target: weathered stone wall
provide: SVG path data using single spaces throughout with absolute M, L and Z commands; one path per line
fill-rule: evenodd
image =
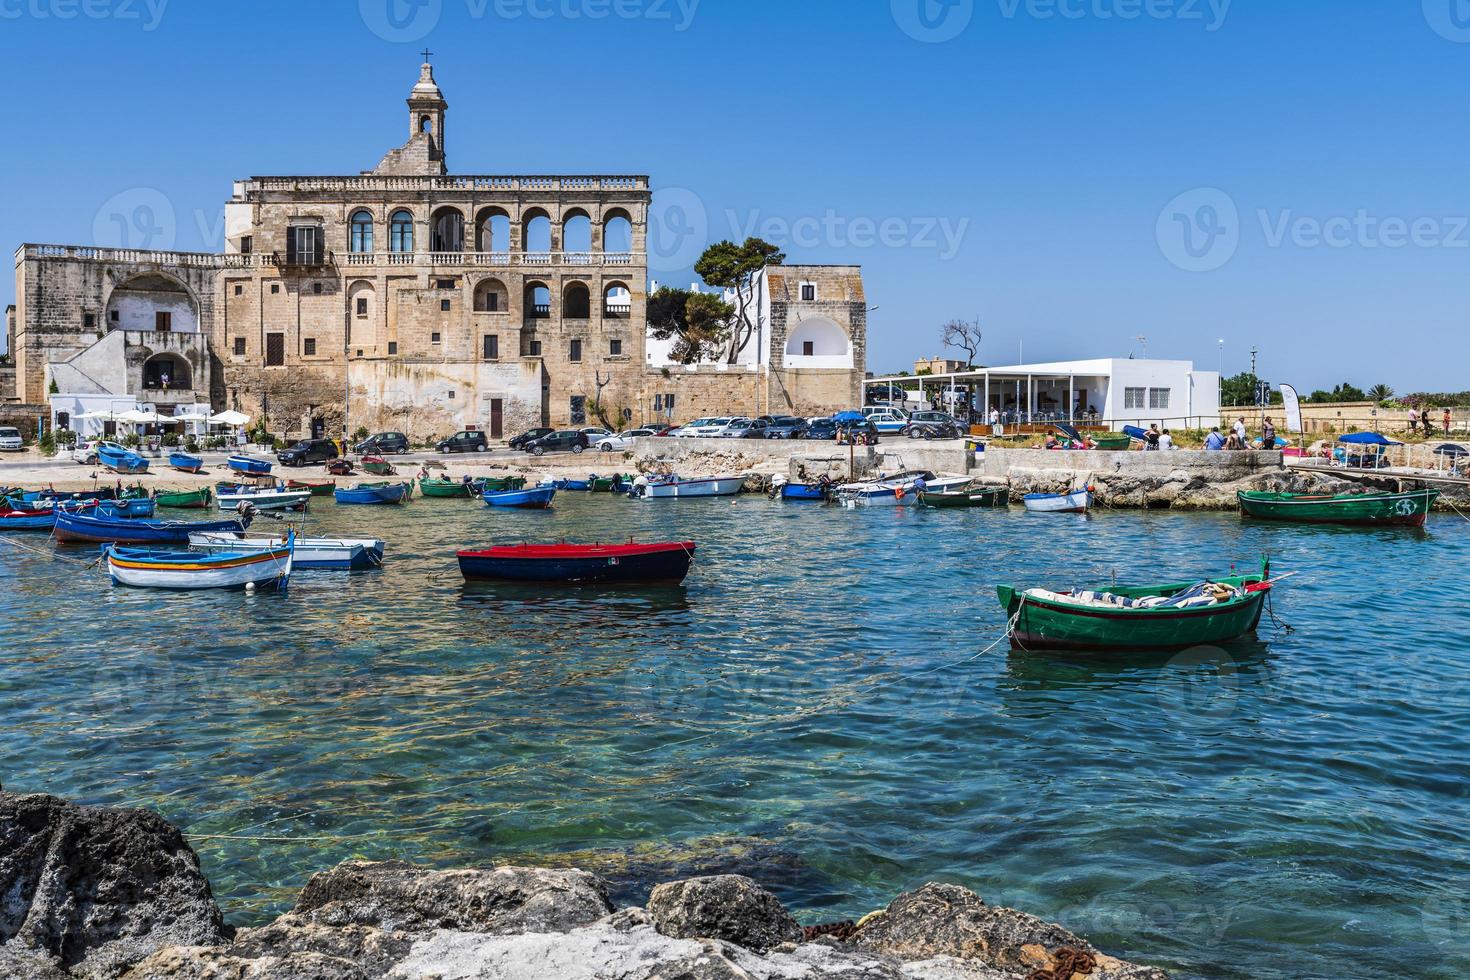
M 867 304 L 860 266 L 838 265 L 789 265 L 772 268 L 767 275 L 770 294 L 770 396 L 771 414 L 824 415 L 862 405 L 861 383 L 866 371 Z M 823 363 L 787 349 L 803 322 L 812 320 L 834 324 L 846 336 L 848 352 L 844 366 Z M 805 299 L 802 293 L 803 283 L 813 287 L 813 298 Z
M 0 403 L 16 400 L 16 368 L 12 365 L 0 367 Z
M 755 416 L 769 413 L 769 396 L 766 373 L 733 365 L 726 371 L 714 366 L 700 366 L 696 371 L 681 367 L 644 372 L 634 422 L 655 421 L 669 422 L 668 410 L 655 410 L 656 397 L 665 406 L 670 395 L 674 396 L 673 424 L 680 424 L 697 418 L 734 415 Z
M 980 455 L 980 471 L 985 477 L 1002 480 L 1017 470 L 1068 472 L 1080 477 L 1124 473 L 1136 476 L 1162 476 L 1177 472 L 1187 472 L 1220 485 L 1263 473 L 1283 471 L 1283 455 L 1278 451 L 1209 452 L 1200 450 L 1182 450 L 1167 452 L 1052 451 L 1039 449 L 992 448 Z
M 542 379 L 540 364 L 533 359 L 516 359 L 504 363 L 409 361 L 394 359 L 353 361 L 349 368 L 352 393 L 347 423 L 354 432 L 360 425 L 372 431 L 400 430 L 416 441 L 427 442 L 472 426 L 492 434 L 493 402 L 502 402 L 502 437 L 507 438 L 540 424 Z

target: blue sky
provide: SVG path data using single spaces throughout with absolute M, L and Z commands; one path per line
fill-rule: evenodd
M 1262 375 L 1309 389 L 1347 380 L 1405 391 L 1468 388 L 1466 312 L 1470 303 L 1470 190 L 1465 109 L 1470 93 L 1470 4 L 1462 0 L 674 0 L 348 0 L 310 4 L 280 0 L 0 0 L 0 82 L 9 96 L 0 237 L 12 247 L 25 241 L 219 248 L 229 180 L 254 174 L 356 173 L 405 138 L 405 98 L 427 43 L 451 108 L 446 133 L 452 170 L 479 173 L 650 173 L 656 190 L 652 263 L 659 281 L 687 284 L 698 243 L 755 231 L 785 245 L 792 261 L 862 263 L 871 305 L 869 369 L 887 372 L 939 351 L 939 325 L 953 317 L 982 319 L 986 363 L 1048 359 L 1137 353 L 1190 359 L 1234 374 L 1258 346 Z

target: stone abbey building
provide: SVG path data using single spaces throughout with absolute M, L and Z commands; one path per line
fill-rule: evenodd
M 50 403 L 53 425 L 89 411 L 153 405 L 161 415 L 235 408 L 287 436 L 328 435 L 359 429 L 397 429 L 422 439 L 473 426 L 495 439 L 538 424 L 624 423 L 704 413 L 815 413 L 859 405 L 867 308 L 857 267 L 772 268 L 758 348 L 734 365 L 668 365 L 648 356 L 646 235 L 651 194 L 647 176 L 451 176 L 446 163 L 447 102 L 426 63 L 407 101 L 407 140 L 369 171 L 349 176 L 275 176 L 236 181 L 226 209 L 224 253 L 189 253 L 28 244 L 17 250 L 13 348 L 17 402 Z

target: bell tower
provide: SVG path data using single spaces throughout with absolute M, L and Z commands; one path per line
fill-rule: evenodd
M 429 60 L 432 52 L 425 48 L 419 79 L 413 88 L 407 102 L 409 109 L 409 141 L 426 140 L 428 144 L 429 161 L 438 165 L 440 172 L 444 172 L 445 150 L 445 136 L 444 127 L 447 104 L 433 77 L 432 66 Z

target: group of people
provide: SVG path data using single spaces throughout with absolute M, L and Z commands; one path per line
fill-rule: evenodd
M 1408 428 L 1411 435 L 1418 434 L 1421 425 L 1424 437 L 1428 438 L 1434 434 L 1434 427 L 1431 418 L 1432 410 L 1426 406 L 1422 411 L 1416 407 L 1410 409 L 1408 415 Z M 1447 407 L 1442 410 L 1441 423 L 1441 430 L 1444 434 L 1448 434 L 1452 427 L 1452 411 Z
M 1204 448 L 1208 451 L 1242 451 L 1252 448 L 1245 419 L 1242 415 L 1230 428 L 1228 436 L 1221 433 L 1220 426 L 1213 426 L 1205 440 Z M 1267 416 L 1263 422 L 1261 442 L 1262 448 L 1276 448 L 1277 434 L 1273 420 Z

